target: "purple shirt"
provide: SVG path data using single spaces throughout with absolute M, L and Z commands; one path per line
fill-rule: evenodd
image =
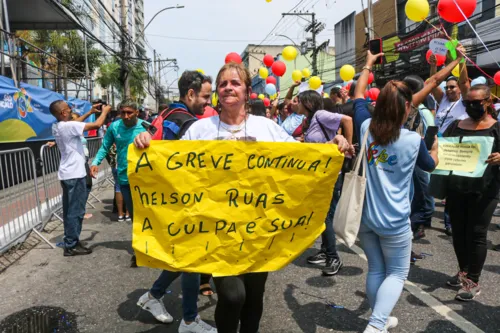
M 324 143 L 333 139 L 335 136 L 339 128 L 341 120 L 343 116 L 342 114 L 328 112 L 330 111 L 320 110 L 314 114 L 312 120 L 308 130 L 305 136 L 305 142 L 310 143 Z M 322 125 L 328 136 L 328 138 L 326 138 L 324 132 L 321 127 L 320 124 Z

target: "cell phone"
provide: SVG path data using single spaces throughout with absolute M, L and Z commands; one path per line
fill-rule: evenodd
M 103 106 L 107 105 L 107 102 L 101 99 L 96 100 L 92 101 L 92 104 L 101 104 L 100 106 L 96 107 L 97 110 L 102 111 Z
M 428 150 L 432 150 L 431 149 L 434 143 L 435 137 L 438 133 L 438 127 L 436 126 L 429 126 L 427 129 L 426 134 L 424 140 L 426 146 Z
M 382 39 L 380 38 L 378 39 L 374 39 L 369 41 L 369 48 L 370 52 L 374 55 L 381 53 L 382 53 Z M 376 63 L 377 64 L 382 64 L 383 62 L 383 57 L 379 57 Z

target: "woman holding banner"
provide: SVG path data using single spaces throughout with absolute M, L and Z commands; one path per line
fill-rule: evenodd
M 219 72 L 216 80 L 217 92 L 219 97 L 220 115 L 197 121 L 190 127 L 182 139 L 187 140 L 227 140 L 250 141 L 283 142 L 298 142 L 277 124 L 273 121 L 264 117 L 249 115 L 249 103 L 251 91 L 251 76 L 247 69 L 241 64 L 230 62 L 223 66 Z M 218 301 L 215 312 L 215 317 L 218 333 L 236 333 L 240 324 L 240 332 L 247 333 L 257 333 L 263 310 L 263 299 L 268 272 L 251 273 L 234 276 L 214 277 L 218 295 Z M 340 151 L 354 153 L 353 148 L 343 136 L 337 134 L 331 142 L 338 145 Z M 142 133 L 135 141 L 137 147 L 141 148 L 149 146 L 151 136 L 147 133 Z
M 373 115 L 368 112 L 368 103 L 364 98 L 369 76 L 373 66 L 383 54 L 373 55 L 368 51 L 367 62 L 356 85 L 354 106 L 355 114 L 354 118 L 357 137 L 366 141 L 367 151 L 361 151 L 360 154 L 366 154 L 366 194 L 360 228 L 358 236 L 368 260 L 369 269 L 366 284 L 367 294 L 372 313 L 364 333 L 386 332 L 397 325 L 397 318 L 389 316 L 398 300 L 409 272 L 412 234 L 409 217 L 411 208 L 410 191 L 413 170 L 417 164 L 423 171 L 432 171 L 438 163 L 437 152 L 438 148 L 436 139 L 430 153 L 419 134 L 402 128 L 407 119 L 412 107 L 412 92 L 405 83 L 398 81 L 389 81 L 379 95 Z
M 469 118 L 452 122 L 444 133 L 444 137 L 460 137 L 460 143 L 463 137 L 493 137 L 493 144 L 491 153 L 486 161 L 487 165 L 481 178 L 474 178 L 454 175 L 450 175 L 447 190 L 448 195 L 447 203 L 453 230 L 453 244 L 460 270 L 457 275 L 450 279 L 446 284 L 461 288 L 456 295 L 456 300 L 470 301 L 480 294 L 479 278 L 487 255 L 487 232 L 494 211 L 499 200 L 500 180 L 500 124 L 491 115 L 495 113 L 491 98 L 490 88 L 485 85 L 476 85 L 471 88 L 462 103 Z

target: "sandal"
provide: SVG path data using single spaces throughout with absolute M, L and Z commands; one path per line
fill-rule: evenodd
M 204 284 L 200 286 L 200 294 L 204 296 L 210 296 L 214 295 L 214 293 L 210 285 L 211 284 Z

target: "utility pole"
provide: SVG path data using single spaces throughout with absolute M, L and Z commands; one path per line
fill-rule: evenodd
M 305 42 L 307 51 L 313 51 L 312 56 L 312 62 L 311 66 L 312 66 L 313 75 L 318 75 L 317 62 L 318 50 L 316 45 L 317 41 L 316 38 L 319 33 L 325 28 L 325 24 L 319 23 L 316 19 L 316 13 L 305 13 L 299 12 L 297 13 L 282 13 L 282 16 L 298 16 L 307 21 L 310 25 L 305 28 L 306 32 L 311 32 L 312 38 Z M 301 16 L 310 16 L 312 20 L 310 21 Z M 308 41 L 311 41 L 311 45 L 309 45 Z
M 127 40 L 126 38 L 128 33 L 127 24 L 127 10 L 128 12 L 127 0 L 121 0 L 121 23 L 122 27 L 121 46 L 122 61 L 121 62 L 121 81 L 123 84 L 124 89 L 123 94 L 124 99 L 128 99 L 130 96 L 129 78 L 128 67 L 128 61 L 130 57 L 129 53 L 129 49 L 127 46 Z
M 368 5 L 367 9 L 368 15 L 368 32 L 369 40 L 375 39 L 374 38 L 373 15 L 373 11 L 372 0 L 368 0 Z
M 157 64 L 156 54 L 156 50 L 153 50 L 154 54 L 153 69 L 154 80 L 153 81 L 154 85 L 155 99 L 155 109 L 158 113 L 159 104 L 158 106 L 158 82 L 155 82 L 157 79 L 156 62 Z
M 84 35 L 84 44 L 85 58 L 85 62 L 86 82 L 86 86 L 87 96 L 87 100 L 90 101 L 92 97 L 92 93 L 90 89 L 90 77 L 88 59 L 87 41 L 87 37 L 85 32 Z

